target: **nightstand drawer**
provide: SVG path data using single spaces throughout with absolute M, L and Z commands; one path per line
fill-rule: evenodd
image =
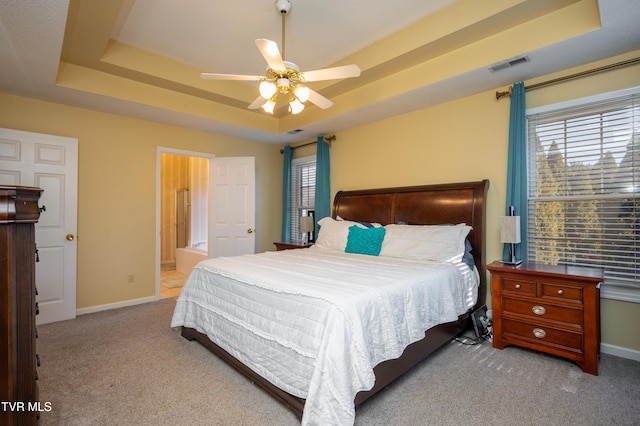
M 578 287 L 570 286 L 563 284 L 556 284 L 541 282 L 541 297 L 551 299 L 582 304 L 583 302 L 583 287 Z
M 529 317 L 535 321 L 539 320 L 560 323 L 564 325 L 583 329 L 583 311 L 580 307 L 562 306 L 546 303 L 542 303 L 534 301 L 520 300 L 507 297 L 503 297 L 502 306 L 502 312 L 505 314 L 515 314 Z
M 531 343 L 545 345 L 580 353 L 582 352 L 583 344 L 583 334 L 579 332 L 573 332 L 521 321 L 503 318 L 502 321 L 502 331 L 504 337 L 515 341 L 518 340 Z
M 536 295 L 536 281 L 528 281 L 508 278 L 504 278 L 501 282 L 501 289 L 503 293 L 511 293 L 519 295 L 523 295 L 535 297 Z

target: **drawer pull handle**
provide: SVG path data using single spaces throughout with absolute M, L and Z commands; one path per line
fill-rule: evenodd
M 520 284 L 516 284 L 515 287 L 516 289 L 520 289 L 521 287 L 521 285 Z
M 536 329 L 533 329 L 533 335 L 538 338 L 542 338 L 546 337 L 546 332 L 542 329 L 538 328 L 534 328 Z
M 535 305 L 537 306 L 533 306 L 532 309 L 533 313 L 537 315 L 543 315 L 546 313 L 546 309 L 542 306 L 541 306 Z
M 558 290 L 557 294 L 561 296 L 562 294 L 563 296 L 564 292 L 561 288 L 560 290 Z

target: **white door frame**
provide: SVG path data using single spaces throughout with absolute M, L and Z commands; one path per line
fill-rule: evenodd
M 158 146 L 156 156 L 156 263 L 155 268 L 156 280 L 155 300 L 160 300 L 160 288 L 161 276 L 160 272 L 161 268 L 161 238 L 160 234 L 161 230 L 161 154 L 169 154 L 193 157 L 208 158 L 211 164 L 212 160 L 215 158 L 215 154 L 192 151 L 176 149 Z M 209 171 L 211 180 L 212 169 L 210 166 Z M 211 251 L 211 246 L 209 243 L 209 254 Z M 211 187 L 208 194 L 211 195 Z

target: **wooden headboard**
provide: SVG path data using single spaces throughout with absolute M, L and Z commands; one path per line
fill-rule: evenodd
M 485 245 L 484 241 L 485 227 L 485 199 L 489 184 L 488 180 L 473 182 L 429 185 L 405 187 L 359 190 L 341 191 L 336 194 L 333 206 L 333 218 L 339 216 L 346 220 L 373 222 L 384 224 L 401 223 L 417 225 L 454 224 L 465 223 L 473 228 L 468 237 L 472 247 L 472 252 L 484 289 L 485 271 Z M 484 299 L 484 295 L 481 291 L 480 300 Z

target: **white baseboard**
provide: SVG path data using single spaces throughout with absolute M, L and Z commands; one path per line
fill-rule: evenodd
M 124 307 L 137 305 L 154 301 L 158 300 L 158 296 L 151 296 L 149 297 L 129 300 L 121 302 L 112 303 L 112 304 L 99 305 L 86 308 L 76 309 L 76 316 L 87 314 L 108 310 Z
M 620 357 L 637 361 L 640 361 L 640 351 L 626 348 L 604 343 L 601 343 L 601 352 L 603 353 Z

